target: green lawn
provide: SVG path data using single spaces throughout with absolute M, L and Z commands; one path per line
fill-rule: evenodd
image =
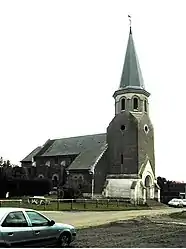
M 130 210 L 134 210 L 149 209 L 147 205 L 140 206 L 136 206 L 126 202 L 116 201 L 111 201 L 113 200 L 107 201 L 108 200 L 100 201 L 95 201 L 90 200 L 86 201 L 86 202 L 82 200 L 77 202 L 66 202 L 62 201 L 58 202 L 57 201 L 53 201 L 48 205 L 41 205 L 29 204 L 26 200 L 22 202 L 16 201 L 10 201 L 6 202 L 2 201 L 1 203 L 1 207 L 18 207 L 29 208 L 38 210 L 43 211 L 41 210 L 56 211 L 68 211 L 72 210 L 81 211 L 109 211 Z

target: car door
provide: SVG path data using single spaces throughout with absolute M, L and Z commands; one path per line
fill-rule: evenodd
M 50 226 L 49 224 L 49 220 L 41 214 L 35 211 L 31 210 L 24 211 L 28 217 L 30 221 L 31 226 L 33 230 L 34 235 L 34 239 L 36 243 L 36 245 L 41 246 L 43 246 L 55 244 L 59 235 L 59 233 L 58 228 L 57 230 L 55 226 Z
M 183 201 L 183 205 L 185 208 L 186 204 L 186 199 L 181 200 Z
M 12 247 L 32 247 L 33 236 L 33 232 L 31 227 L 29 227 L 29 225 L 27 221 L 23 212 L 21 211 L 14 211 L 16 212 L 11 212 L 7 214 L 5 218 L 1 224 L 0 230 L 4 240 L 10 243 Z

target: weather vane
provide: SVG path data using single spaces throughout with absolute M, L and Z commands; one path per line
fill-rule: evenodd
M 128 15 L 130 27 L 131 27 L 131 17 L 132 16 Z

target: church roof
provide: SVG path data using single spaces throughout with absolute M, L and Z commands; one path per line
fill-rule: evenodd
M 89 149 L 84 151 L 78 155 L 75 159 L 70 165 L 68 168 L 68 170 L 81 170 L 89 168 L 90 169 L 95 166 L 96 162 L 98 162 L 106 150 L 107 148 L 107 144 L 103 145 L 104 144 L 100 144 L 93 149 Z
M 130 88 L 141 89 L 145 89 L 142 75 L 138 59 L 134 44 L 131 27 L 130 26 L 130 31 L 128 41 L 124 64 L 121 79 L 119 89 Z
M 31 153 L 24 158 L 21 162 L 32 162 L 32 158 L 39 152 L 42 147 L 40 146 L 38 146 L 38 147 L 34 149 Z
M 102 146 L 106 144 L 106 134 L 104 133 L 102 134 L 97 134 L 89 135 L 74 137 L 57 139 L 53 140 L 53 143 L 43 153 L 38 156 L 40 156 L 44 157 L 45 156 L 53 156 L 72 155 L 78 155 L 78 154 L 88 150 L 93 151 L 98 149 L 99 150 Z

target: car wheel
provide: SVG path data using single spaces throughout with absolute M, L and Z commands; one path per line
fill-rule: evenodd
M 60 236 L 58 241 L 58 245 L 61 247 L 66 247 L 70 245 L 71 241 L 71 234 L 68 232 L 63 232 Z

